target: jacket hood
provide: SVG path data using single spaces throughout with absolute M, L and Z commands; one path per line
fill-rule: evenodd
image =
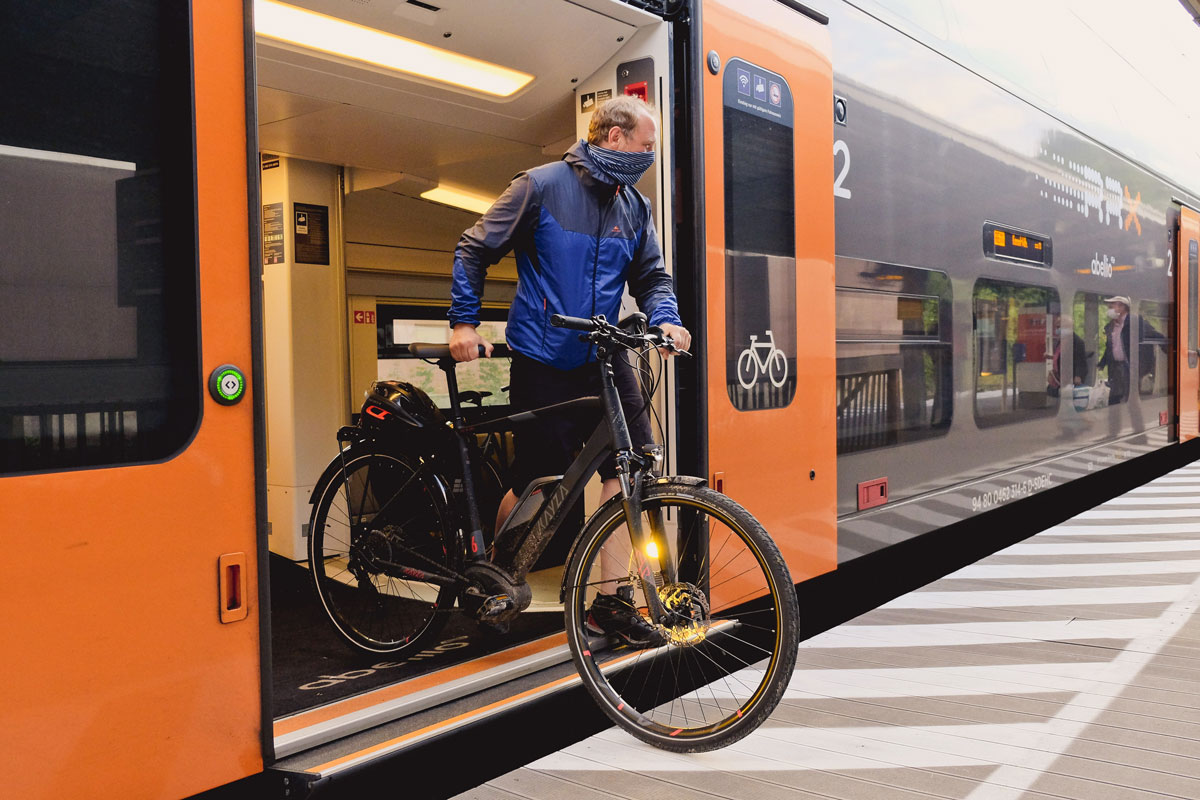
M 562 158 L 576 170 L 585 186 L 594 191 L 613 192 L 616 186 L 597 166 L 589 156 L 586 141 L 581 139 L 575 142 L 566 152 Z

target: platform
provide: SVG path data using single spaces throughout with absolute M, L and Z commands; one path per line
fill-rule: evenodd
M 934 797 L 973 800 L 1080 798 L 1085 800 L 1200 796 L 1200 467 L 1188 465 L 803 643 L 790 689 L 771 719 L 749 737 L 722 751 L 690 756 L 670 754 L 642 744 L 618 729 L 610 729 L 459 795 L 463 799 L 709 798 L 887 800 Z

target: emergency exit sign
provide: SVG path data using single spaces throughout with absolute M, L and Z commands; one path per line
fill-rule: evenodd
M 355 324 L 368 324 L 372 325 L 376 324 L 376 311 L 356 310 L 353 315 Z

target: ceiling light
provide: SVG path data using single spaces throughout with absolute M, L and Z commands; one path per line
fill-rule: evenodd
M 421 198 L 482 214 L 486 212 L 497 198 L 487 197 L 442 185 L 439 185 L 420 194 Z
M 271 0 L 255 0 L 255 30 L 258 35 L 311 49 L 500 97 L 509 97 L 533 80 L 532 75 L 353 23 Z

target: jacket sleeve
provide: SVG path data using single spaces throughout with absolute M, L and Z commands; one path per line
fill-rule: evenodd
M 630 267 L 629 276 L 630 292 L 636 300 L 640 310 L 648 316 L 649 325 L 660 325 L 664 323 L 683 325 L 679 316 L 677 300 L 673 290 L 673 279 L 665 270 L 661 249 L 652 217 L 646 203 L 646 224 L 643 230 L 642 239 Z
M 487 269 L 509 253 L 524 234 L 530 230 L 538 218 L 540 199 L 535 182 L 525 173 L 521 173 L 512 181 L 507 189 L 473 227 L 463 233 L 456 247 L 452 272 L 451 305 L 448 314 L 450 327 L 460 323 L 478 325 Z

